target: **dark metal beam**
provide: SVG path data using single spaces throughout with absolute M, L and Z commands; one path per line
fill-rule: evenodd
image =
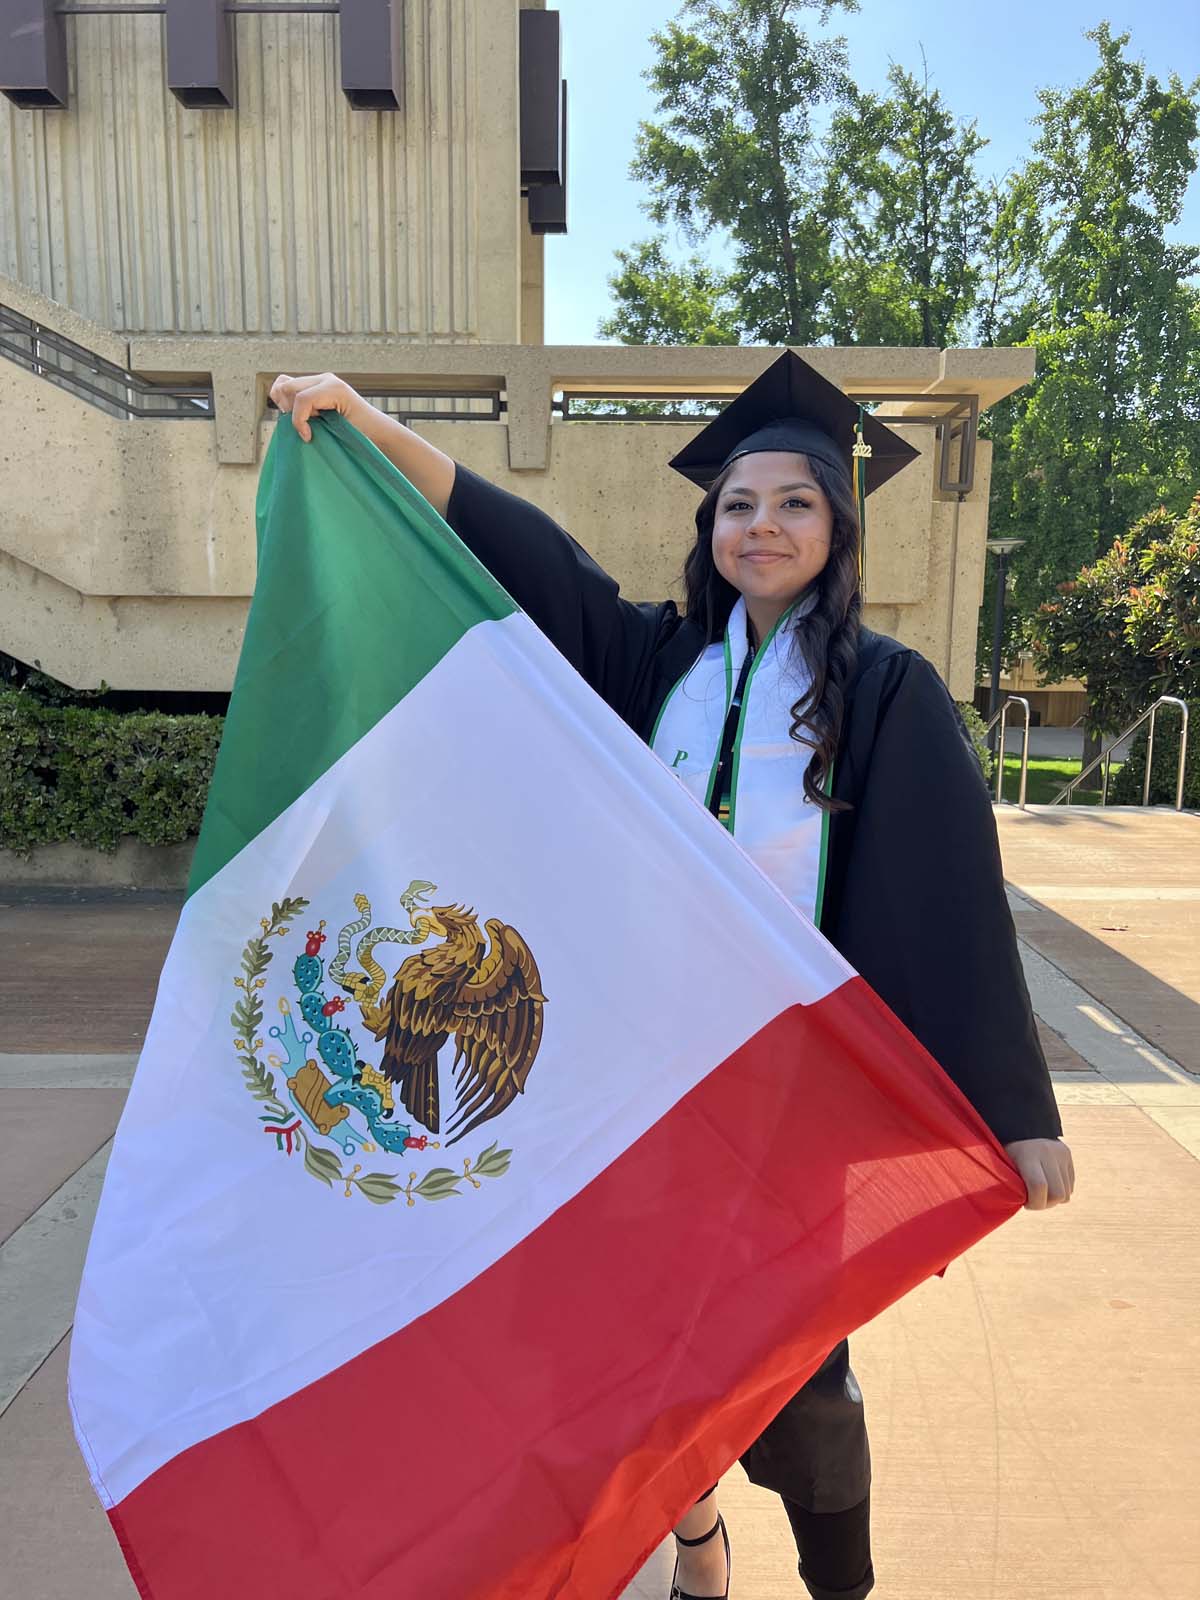
M 234 24 L 223 0 L 166 0 L 166 27 L 167 85 L 184 107 L 202 109 L 232 108 L 236 103 L 236 82 L 234 48 Z
M 262 0 L 226 0 L 224 8 L 229 15 L 309 15 L 338 14 L 343 8 L 339 0 L 322 0 L 318 3 L 277 4 Z M 163 15 L 167 9 L 166 0 L 130 0 L 112 4 L 76 3 L 72 0 L 65 0 L 55 8 L 61 16 Z
M 65 109 L 68 103 L 68 75 L 65 28 L 52 0 L 0 0 L 0 92 L 21 109 Z
M 561 152 L 562 182 L 530 188 L 528 193 L 529 221 L 531 232 L 536 235 L 563 234 L 568 232 L 567 209 L 568 157 L 567 142 L 567 85 L 564 79 L 561 85 Z
M 340 29 L 342 89 L 352 107 L 357 109 L 395 111 L 403 107 L 404 66 L 403 45 L 403 0 L 342 0 Z
M 520 33 L 519 37 L 520 141 L 521 184 L 523 191 L 541 185 L 561 185 L 564 180 L 562 138 L 560 18 L 558 12 L 522 10 L 519 14 Z

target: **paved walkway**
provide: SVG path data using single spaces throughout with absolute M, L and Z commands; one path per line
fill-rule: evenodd
M 1079 760 L 1083 751 L 1084 737 L 1082 728 L 1034 727 L 1030 730 L 1030 758 Z M 1006 753 L 1019 755 L 1022 747 L 1023 735 L 1020 714 L 1018 710 L 1009 717 L 1006 733 L 1005 745 Z
M 1074 1204 L 1044 1216 L 1024 1214 L 855 1336 L 855 1362 L 867 1399 L 876 1463 L 875 1524 L 880 1600 L 1193 1600 L 1200 1591 L 1200 1526 L 1193 1487 L 1200 1474 L 1196 1373 L 1200 1368 L 1200 1280 L 1195 1243 L 1200 1197 L 1200 818 L 1163 813 L 1002 811 L 999 825 L 1024 959 L 1081 1180 Z M 72 1442 L 62 1389 L 75 1288 L 105 1159 L 179 904 L 170 895 L 33 898 L 0 900 L 1 1005 L 9 1024 L 0 1074 L 0 1590 L 15 1600 L 129 1600 L 134 1592 Z M 733 1472 L 722 1491 L 735 1545 L 735 1600 L 800 1596 L 782 1509 Z M 671 1558 L 664 1548 L 629 1591 L 629 1600 L 666 1600 Z
M 1045 958 L 1068 971 L 1083 988 L 1101 998 L 1154 1044 L 1194 1073 L 1200 1073 L 1200 819 L 1193 814 L 1121 808 L 1039 807 L 1024 813 L 1007 806 L 998 813 L 1006 871 L 1023 898 L 1015 913 L 1020 937 Z
M 1031 728 L 1029 745 L 1031 759 L 1070 760 L 1080 761 L 1083 752 L 1084 734 L 1082 727 L 1067 728 L 1035 726 Z M 1020 713 L 1016 710 L 1008 720 L 1005 743 L 1006 753 L 1019 755 L 1022 747 L 1023 735 Z M 1133 742 L 1131 738 L 1114 747 L 1114 761 L 1125 761 Z

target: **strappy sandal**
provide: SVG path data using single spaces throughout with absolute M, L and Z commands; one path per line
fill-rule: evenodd
M 728 1600 L 732 1565 L 730 1542 L 722 1516 L 718 1512 L 718 1518 L 712 1529 L 703 1536 L 693 1539 L 688 1539 L 675 1535 L 677 1544 L 690 1548 L 706 1544 L 719 1533 L 723 1539 L 727 1569 L 727 1579 L 725 1592 L 721 1600 Z M 669 1600 L 699 1600 L 699 1597 L 691 1596 L 679 1589 L 677 1582 L 678 1574 L 678 1556 L 677 1558 Z

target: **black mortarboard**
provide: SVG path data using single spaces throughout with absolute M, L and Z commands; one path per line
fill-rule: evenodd
M 708 488 L 728 464 L 742 455 L 770 451 L 792 451 L 842 466 L 851 474 L 856 453 L 862 465 L 862 493 L 867 496 L 920 454 L 789 349 L 757 378 L 670 461 L 672 467 L 698 486 Z

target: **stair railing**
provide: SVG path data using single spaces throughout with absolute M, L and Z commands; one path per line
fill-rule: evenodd
M 1020 809 L 1026 809 L 1026 799 L 1029 756 L 1031 712 L 1028 699 L 1020 696 L 1008 696 L 987 724 L 985 730 L 985 736 L 990 735 L 993 729 L 999 724 L 997 748 L 995 799 L 997 803 L 1004 803 L 1003 793 L 1005 746 L 1008 710 L 1010 706 L 1018 706 L 1023 710 L 1024 722 L 1021 757 L 1019 771 L 1019 795 L 1017 803 Z
M 1106 805 L 1113 753 L 1145 724 L 1149 723 L 1146 765 L 1142 804 L 1148 806 L 1155 725 L 1158 712 L 1163 706 L 1174 706 L 1181 713 L 1181 733 L 1174 809 L 1182 811 L 1189 729 L 1189 710 L 1187 704 L 1178 697 L 1167 695 L 1160 697 L 1132 723 L 1122 731 L 1074 778 L 1053 797 L 1050 804 L 1071 804 L 1075 792 L 1098 767 L 1103 767 L 1100 805 Z

